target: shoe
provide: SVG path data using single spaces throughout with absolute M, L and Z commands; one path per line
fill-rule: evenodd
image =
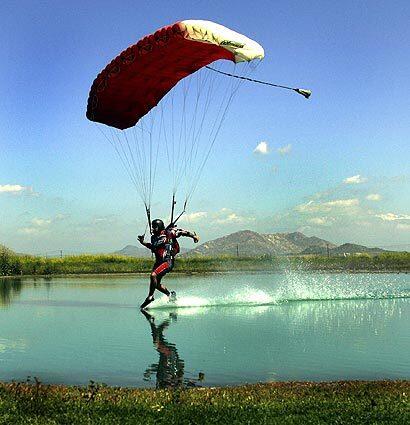
M 154 296 L 149 296 L 149 298 L 148 296 L 142 304 L 141 304 L 140 308 L 141 310 L 148 306 L 150 303 L 154 301 Z
M 169 297 L 169 302 L 175 302 L 176 300 L 176 293 L 175 291 L 171 291 Z

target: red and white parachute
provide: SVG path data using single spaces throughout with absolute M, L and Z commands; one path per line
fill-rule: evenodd
M 161 185 L 169 183 L 174 197 L 182 185 L 186 202 L 191 197 L 225 118 L 229 106 L 242 80 L 222 77 L 206 67 L 210 65 L 234 73 L 236 64 L 240 63 L 242 76 L 254 68 L 253 64 L 264 57 L 264 50 L 259 44 L 245 36 L 213 22 L 200 20 L 185 20 L 160 29 L 153 34 L 147 36 L 125 50 L 106 66 L 96 78 L 90 90 L 87 108 L 87 119 L 108 126 L 108 131 L 102 131 L 108 140 L 113 144 L 144 203 L 149 215 L 155 180 L 158 172 L 162 172 Z

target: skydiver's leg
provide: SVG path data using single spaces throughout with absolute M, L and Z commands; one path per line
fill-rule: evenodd
M 165 286 L 161 284 L 161 280 L 166 274 L 172 270 L 174 264 L 172 259 L 162 263 L 156 268 L 154 269 L 153 273 L 157 274 L 156 275 L 156 289 L 161 292 L 168 296 L 173 295 L 175 298 L 175 292 L 173 291 L 170 292 Z
M 170 291 L 163 285 L 162 286 L 161 281 L 163 276 L 161 275 L 159 276 L 157 276 L 157 284 L 156 289 L 161 292 L 168 296 L 170 295 Z
M 154 295 L 153 297 L 157 284 L 157 275 L 155 272 L 155 266 L 154 264 L 154 269 L 150 277 L 150 282 L 149 293 L 147 297 L 141 305 L 140 308 L 141 309 L 145 308 L 149 304 L 153 301 L 154 301 Z

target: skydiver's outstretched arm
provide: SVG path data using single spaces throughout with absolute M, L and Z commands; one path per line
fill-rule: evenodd
M 177 238 L 182 237 L 180 236 L 192 238 L 194 242 L 195 243 L 199 242 L 200 239 L 198 235 L 194 232 L 193 233 L 182 229 L 177 229 L 175 230 L 176 236 Z
M 140 243 L 147 248 L 151 250 L 152 248 L 152 244 L 144 241 L 144 235 L 139 235 L 138 238 L 137 238 Z

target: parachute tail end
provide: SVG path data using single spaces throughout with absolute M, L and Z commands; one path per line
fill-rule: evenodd
M 294 91 L 303 96 L 307 99 L 309 99 L 309 97 L 310 97 L 312 93 L 311 90 L 303 89 L 302 89 L 296 88 L 298 89 L 294 89 Z

